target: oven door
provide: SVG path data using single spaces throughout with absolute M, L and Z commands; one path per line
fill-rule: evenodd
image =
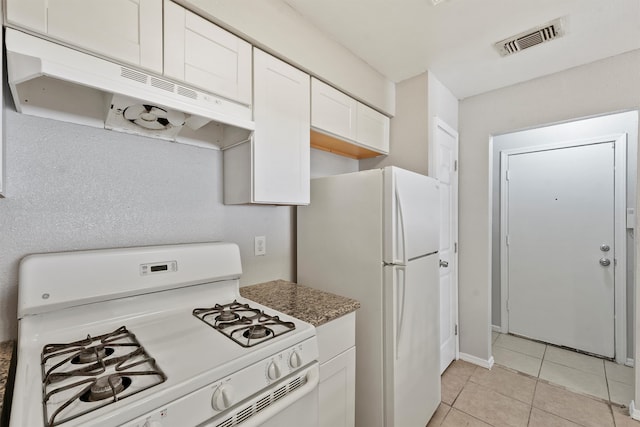
M 312 391 L 287 406 L 282 410 L 276 414 L 265 420 L 260 424 L 254 424 L 263 427 L 281 427 L 285 426 L 308 427 L 318 427 L 318 403 L 319 401 L 317 385 Z M 247 425 L 255 425 L 248 422 Z M 244 423 L 239 425 L 244 427 Z
M 292 381 L 288 380 L 275 384 L 269 389 L 265 390 L 254 398 L 252 403 L 239 405 L 228 413 L 219 414 L 214 421 L 203 424 L 202 427 L 225 427 L 229 426 L 248 427 L 318 427 L 319 397 L 318 389 L 319 383 L 319 366 L 317 361 L 298 374 L 289 378 L 296 378 Z M 300 378 L 305 378 L 304 384 L 296 385 Z M 261 402 L 272 402 L 262 408 Z

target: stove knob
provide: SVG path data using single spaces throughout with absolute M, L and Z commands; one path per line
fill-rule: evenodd
M 291 368 L 297 368 L 301 366 L 302 362 L 302 360 L 298 352 L 294 350 L 291 354 L 289 360 L 289 364 Z
M 281 375 L 281 373 L 277 363 L 272 361 L 269 365 L 267 370 L 267 374 L 269 378 L 269 379 L 274 380 L 278 379 Z
M 223 384 L 217 388 L 212 397 L 212 405 L 215 410 L 222 411 L 230 407 L 234 402 L 234 398 L 233 387 L 229 384 Z

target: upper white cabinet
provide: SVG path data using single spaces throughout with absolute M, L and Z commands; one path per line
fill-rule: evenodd
M 317 148 L 356 158 L 375 157 L 389 152 L 389 118 L 328 85 L 316 79 L 312 79 L 312 100 L 311 123 L 312 127 L 311 140 L 311 146 Z
M 253 102 L 255 129 L 252 139 L 245 143 L 224 150 L 224 171 L 225 203 L 230 204 L 252 203 L 298 205 L 308 204 L 310 199 L 310 79 L 309 75 L 266 53 L 255 48 L 253 52 L 254 78 L 253 84 L 254 96 Z
M 363 144 L 372 149 L 381 153 L 388 154 L 389 150 L 390 119 L 382 114 L 359 102 L 357 106 L 356 124 L 357 128 L 356 135 L 356 142 Z
M 210 92 L 215 93 L 247 105 L 251 104 L 251 58 L 252 52 L 250 44 L 245 41 L 169 0 L 164 0 L 164 8 L 164 74 Z
M 7 21 L 12 25 L 45 35 L 50 38 L 111 58 L 138 66 L 162 74 L 163 56 L 162 2 L 155 0 L 6 0 Z
M 354 140 L 356 139 L 356 113 L 358 102 L 354 99 L 326 84 L 312 77 L 312 90 L 311 125 L 316 128 L 337 135 Z

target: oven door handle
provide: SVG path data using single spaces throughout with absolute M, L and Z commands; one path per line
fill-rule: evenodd
M 252 416 L 242 423 L 242 427 L 256 427 L 268 420 L 287 407 L 311 392 L 319 385 L 319 366 L 317 362 L 309 368 L 306 374 L 306 383 L 295 391 L 277 401 L 258 413 Z

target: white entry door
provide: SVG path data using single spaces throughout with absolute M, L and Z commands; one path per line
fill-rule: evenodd
M 439 256 L 441 261 L 440 270 L 440 355 L 440 372 L 442 373 L 457 356 L 457 230 L 458 196 L 457 166 L 458 152 L 458 134 L 441 121 L 436 118 L 436 123 L 434 139 L 435 175 L 439 182 L 440 193 L 441 219 Z
M 608 357 L 614 357 L 614 302 L 614 234 L 615 230 L 614 183 L 614 144 L 609 142 L 508 155 L 507 187 L 508 321 L 508 332 Z

